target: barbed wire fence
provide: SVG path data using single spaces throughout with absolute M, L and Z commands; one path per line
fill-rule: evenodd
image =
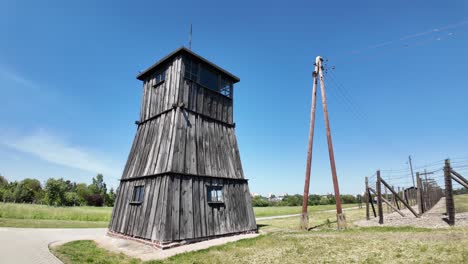
M 453 196 L 453 189 L 468 188 L 468 180 L 462 175 L 468 175 L 468 157 L 462 157 L 431 162 L 421 166 L 413 167 L 414 175 L 409 167 L 394 169 L 384 169 L 378 170 L 373 174 L 365 178 L 365 187 L 366 217 L 368 221 L 371 217 L 371 210 L 373 217 L 378 217 L 380 225 L 384 223 L 384 213 L 391 213 L 395 212 L 399 213 L 402 217 L 406 217 L 408 213 L 418 217 L 430 210 L 440 201 L 442 197 L 445 197 L 447 221 L 449 225 L 454 225 L 455 221 L 455 208 Z M 402 210 L 406 208 L 408 212 Z

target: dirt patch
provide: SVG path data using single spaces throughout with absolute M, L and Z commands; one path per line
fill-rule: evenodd
M 354 224 L 361 227 L 378 226 L 408 226 L 426 228 L 445 228 L 450 227 L 445 220 L 446 216 L 444 215 L 445 211 L 445 198 L 441 198 L 441 200 L 430 210 L 418 218 L 413 215 L 410 210 L 406 209 L 400 210 L 405 214 L 405 218 L 396 212 L 384 215 L 384 224 L 380 225 L 378 222 L 378 218 L 372 218 L 369 220 L 361 220 L 354 222 Z M 455 218 L 455 226 L 460 227 L 468 227 L 468 212 L 463 213 L 456 213 Z M 417 208 L 412 208 L 416 211 L 417 211 Z

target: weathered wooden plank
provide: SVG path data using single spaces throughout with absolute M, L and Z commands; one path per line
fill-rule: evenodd
M 176 175 L 172 176 L 171 176 L 173 184 L 171 191 L 172 191 L 172 198 L 173 198 L 171 203 L 172 213 L 171 226 L 172 224 L 172 234 L 171 238 L 176 241 L 180 239 L 180 207 L 181 193 L 180 195 L 181 180 L 180 176 Z

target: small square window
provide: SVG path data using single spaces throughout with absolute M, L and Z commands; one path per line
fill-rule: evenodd
M 132 200 L 131 203 L 142 203 L 144 199 L 144 186 L 142 185 L 138 186 L 135 186 L 133 192 Z
M 155 84 L 152 86 L 157 86 L 161 83 L 165 81 L 165 70 L 161 70 L 163 71 L 157 72 L 154 74 Z
M 211 203 L 222 203 L 224 202 L 223 197 L 223 190 L 222 186 L 208 186 L 207 188 L 208 202 Z

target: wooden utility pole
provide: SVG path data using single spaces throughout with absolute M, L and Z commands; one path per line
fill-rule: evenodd
M 313 83 L 312 99 L 310 119 L 309 130 L 308 144 L 308 148 L 306 166 L 305 181 L 303 199 L 302 209 L 301 220 L 300 226 L 302 230 L 308 230 L 308 200 L 310 181 L 311 166 L 312 156 L 313 140 L 314 132 L 315 114 L 316 110 L 316 100 L 317 84 L 318 64 L 316 60 L 315 66 L 315 70 L 312 75 L 314 80 Z
M 346 228 L 346 220 L 342 210 L 339 188 L 335 161 L 328 114 L 328 110 L 326 101 L 325 86 L 324 82 L 323 65 L 322 66 L 323 59 L 319 56 L 317 56 L 315 64 L 315 70 L 313 75 L 314 81 L 312 97 L 311 115 L 309 133 L 308 156 L 307 158 L 306 173 L 304 191 L 303 204 L 301 218 L 301 229 L 308 229 L 307 203 L 309 190 L 310 178 L 310 173 L 312 154 L 313 138 L 315 117 L 316 101 L 316 96 L 317 78 L 319 78 L 321 91 L 322 101 L 326 131 L 329 154 L 335 197 L 336 202 L 337 220 L 338 229 Z
M 368 181 L 368 177 L 365 177 L 365 191 L 364 195 L 366 204 L 366 219 L 368 220 L 370 219 L 369 208 L 369 194 L 368 196 L 369 190 Z
M 339 187 L 336 169 L 332 140 L 329 120 L 328 111 L 326 100 L 325 88 L 323 72 L 323 68 L 322 64 L 323 60 L 319 55 L 316 60 L 318 63 L 318 69 L 320 81 L 321 92 L 323 109 L 324 113 L 324 118 L 326 129 L 327 139 L 329 154 L 330 163 L 334 188 L 336 204 L 337 218 L 338 229 L 346 228 L 346 220 L 345 216 L 342 211 L 341 201 L 340 196 Z
M 414 174 L 413 171 L 412 162 L 411 155 L 409 155 L 409 162 L 411 173 L 413 185 L 413 187 L 417 186 L 415 184 Z

